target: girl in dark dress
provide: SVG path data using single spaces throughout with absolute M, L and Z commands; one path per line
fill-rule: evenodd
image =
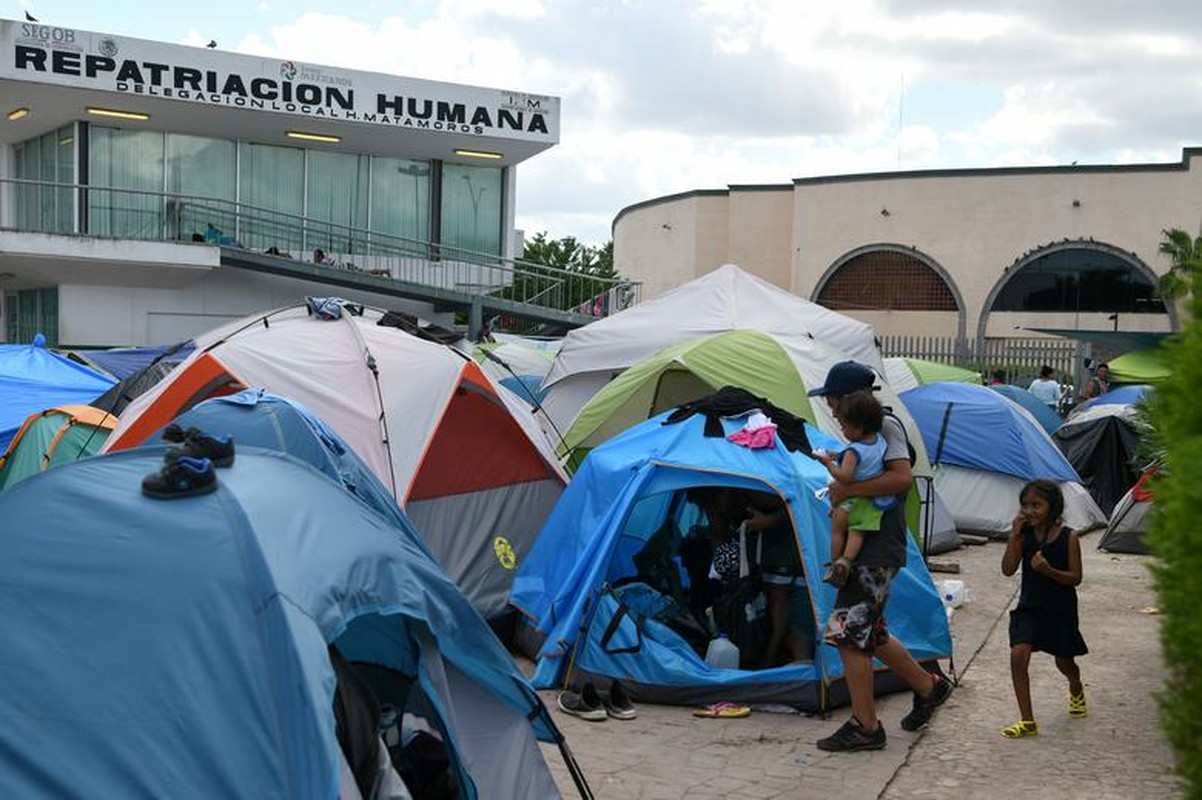
M 1036 480 L 1027 484 L 1020 493 L 1020 510 L 1014 519 L 1001 564 L 1003 575 L 1012 576 L 1021 564 L 1022 577 L 1019 601 L 1010 618 L 1011 674 L 1020 713 L 1020 721 L 1001 730 L 1004 737 L 1015 738 L 1036 735 L 1040 729 L 1033 714 L 1028 669 L 1032 651 L 1042 651 L 1054 655 L 1056 666 L 1069 682 L 1069 716 L 1077 718 L 1087 716 L 1088 710 L 1079 668 L 1074 658 L 1089 652 L 1079 630 L 1076 586 L 1082 581 L 1082 563 L 1078 535 L 1062 523 L 1064 503 L 1059 486 L 1052 481 Z

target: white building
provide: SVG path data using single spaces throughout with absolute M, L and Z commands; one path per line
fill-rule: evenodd
M 780 185 L 731 186 L 721 190 L 701 190 L 648 200 L 622 209 L 613 223 L 615 268 L 625 277 L 642 282 L 644 297 L 649 298 L 731 262 L 789 291 L 873 324 L 880 335 L 956 340 L 983 350 L 990 340 L 1040 336 L 1038 330 L 1097 331 L 1082 340 L 1122 339 L 1177 330 L 1177 311 L 1156 299 L 1156 283 L 1171 264 L 1158 250 L 1163 230 L 1174 227 L 1197 233 L 1202 215 L 1202 149 L 1186 149 L 1180 163 L 1104 166 L 935 170 L 806 178 Z
M 0 20 L 0 284 L 4 321 L 0 341 L 28 341 L 39 331 L 60 346 L 169 344 L 257 310 L 297 303 L 305 294 L 334 294 L 439 320 L 433 305 L 373 287 L 423 285 L 451 297 L 506 285 L 505 265 L 521 248 L 514 231 L 515 165 L 558 143 L 560 99 L 537 94 L 444 83 L 222 52 L 33 23 Z

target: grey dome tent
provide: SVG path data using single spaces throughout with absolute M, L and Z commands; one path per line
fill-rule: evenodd
M 1074 412 L 1053 435 L 1053 439 L 1081 478 L 1082 483 L 1104 513 L 1110 515 L 1122 497 L 1135 484 L 1140 472 L 1132 462 L 1141 437 L 1137 424 L 1134 402 L 1104 402 L 1104 396 L 1093 403 Z

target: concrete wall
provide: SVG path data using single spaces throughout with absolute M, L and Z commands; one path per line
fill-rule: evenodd
M 59 340 L 66 346 L 112 346 L 169 344 L 188 339 L 225 323 L 251 314 L 304 302 L 305 296 L 339 296 L 358 303 L 417 314 L 424 319 L 448 326 L 453 323 L 453 315 L 434 314 L 428 304 L 352 291 L 336 287 L 231 268 L 216 268 L 192 285 L 173 288 L 124 287 L 71 284 L 59 284 Z
M 1202 163 L 1192 159 L 1202 151 L 1186 150 L 1180 164 L 936 171 L 806 179 L 788 185 L 699 192 L 648 201 L 623 210 L 614 221 L 615 267 L 621 275 L 645 282 L 647 299 L 708 271 L 716 264 L 731 262 L 801 296 L 815 299 L 824 275 L 852 251 L 876 245 L 912 246 L 944 270 L 964 304 L 966 336 L 976 336 L 980 326 L 988 336 L 1013 335 L 1014 326 L 1112 328 L 1108 315 L 983 315 L 993 293 L 1009 275 L 1009 270 L 1036 251 L 1066 240 L 1091 240 L 1118 250 L 1159 276 L 1170 264 L 1157 252 L 1164 228 L 1176 227 L 1196 232 L 1202 222 Z M 958 324 L 954 313 L 851 311 L 851 315 L 876 325 L 880 333 L 955 336 Z M 1165 330 L 1165 316 L 1127 314 L 1120 317 L 1121 330 Z M 695 232 L 697 247 L 669 236 L 660 223 Z M 719 239 L 725 226 L 727 240 L 724 250 Z

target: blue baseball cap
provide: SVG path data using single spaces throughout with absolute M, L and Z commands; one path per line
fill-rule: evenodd
M 809 391 L 808 396 L 825 396 L 829 395 L 842 396 L 861 390 L 873 390 L 876 376 L 872 369 L 858 362 L 848 360 L 833 365 L 829 370 L 826 376 L 824 385 Z

